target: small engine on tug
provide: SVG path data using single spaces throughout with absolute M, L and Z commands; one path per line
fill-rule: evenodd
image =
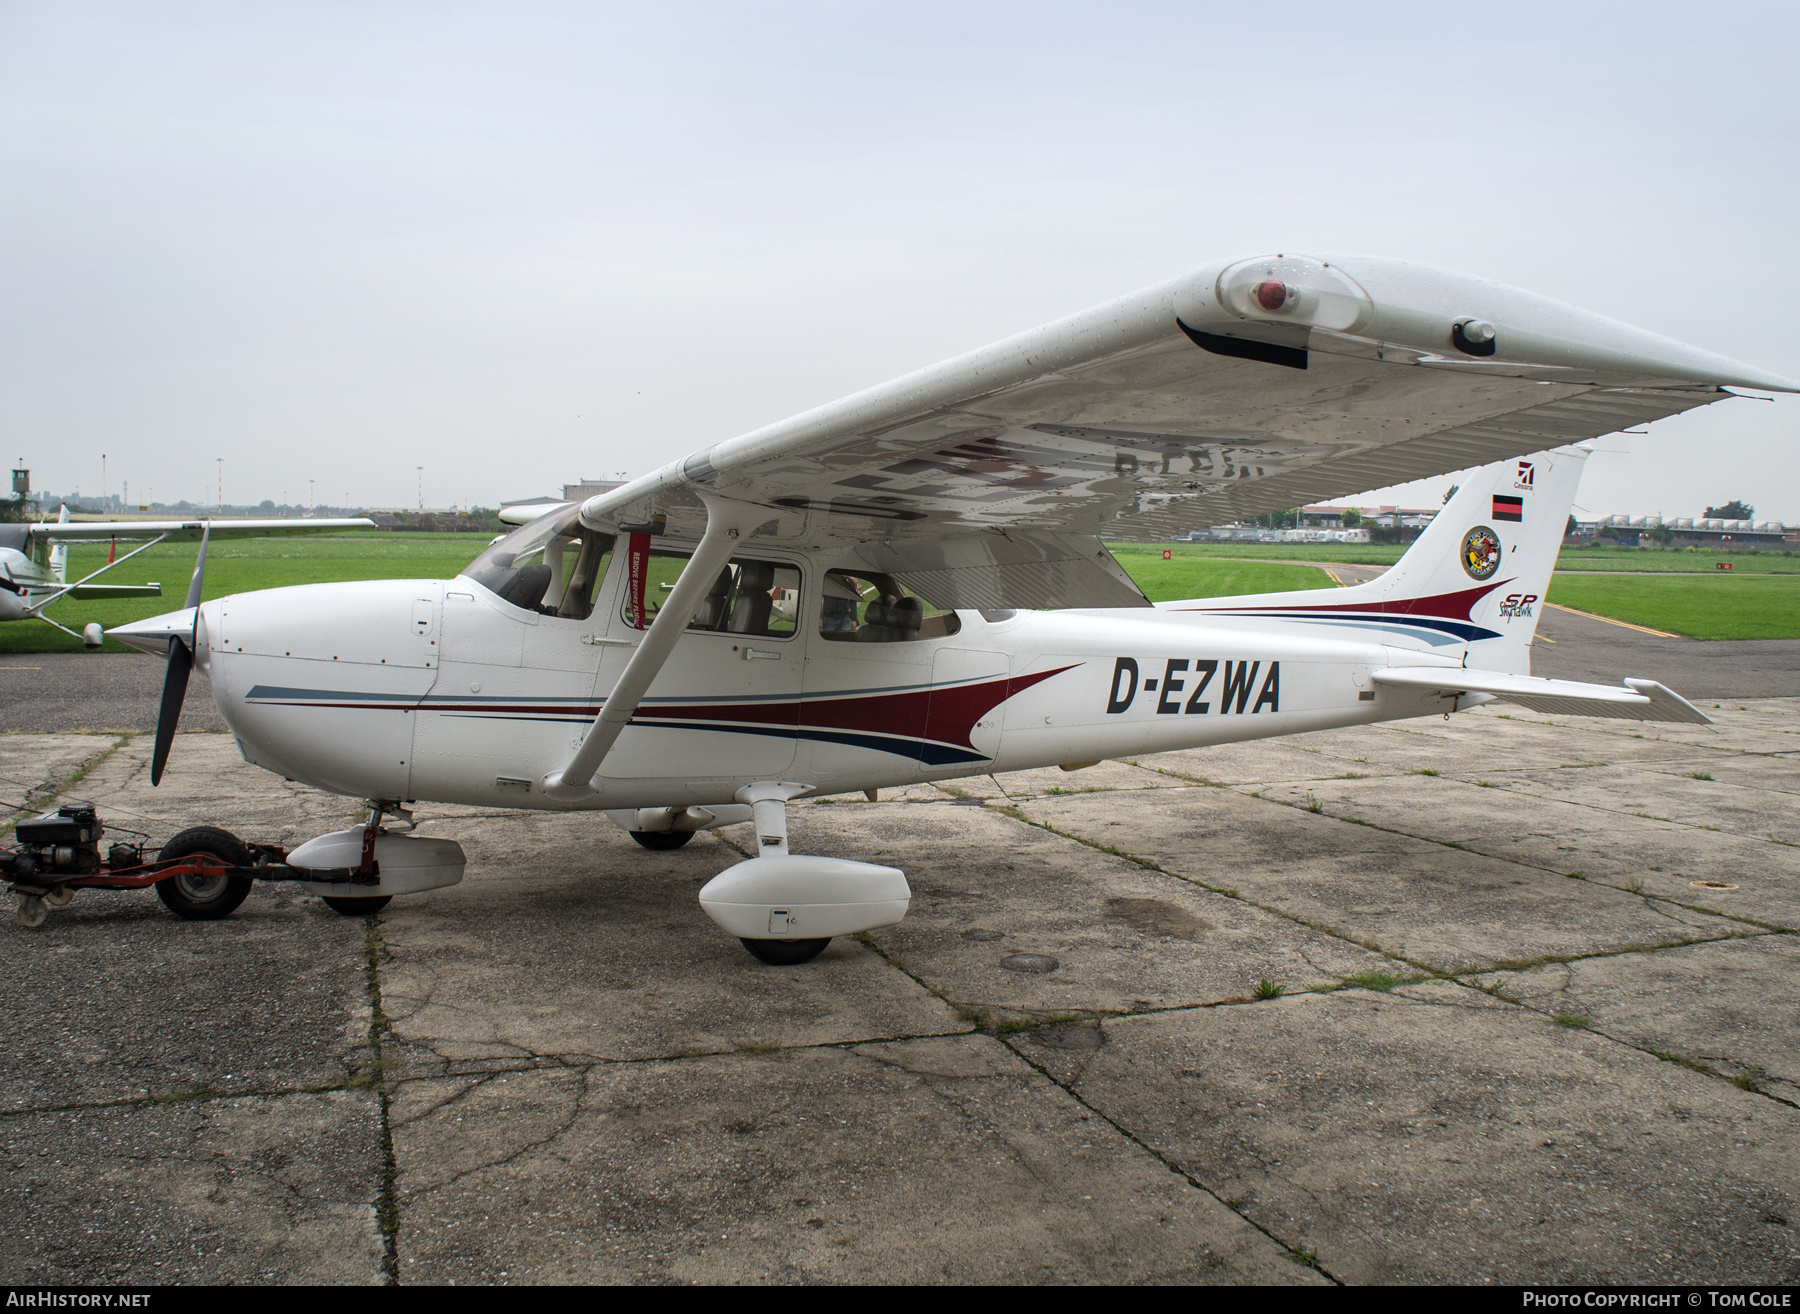
M 289 854 L 282 846 L 245 841 L 216 826 L 196 826 L 177 833 L 149 860 L 150 835 L 120 827 L 109 828 L 131 837 L 100 847 L 108 829 L 92 804 L 65 805 L 16 825 L 14 847 L 0 849 L 0 879 L 15 897 L 17 922 L 27 928 L 43 925 L 51 909 L 67 905 L 81 888 L 125 890 L 153 887 L 168 910 L 187 920 L 212 920 L 228 916 L 244 901 L 257 880 L 296 882 L 343 915 L 362 915 L 380 910 L 393 895 L 457 883 L 463 874 L 463 850 L 452 840 L 386 833 L 379 824 L 388 807 L 374 808 L 365 826 L 320 837 Z

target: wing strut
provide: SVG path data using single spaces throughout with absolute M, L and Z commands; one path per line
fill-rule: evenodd
M 539 788 L 547 798 L 572 803 L 594 797 L 598 792 L 590 782 L 677 643 L 707 589 L 717 577 L 740 537 L 739 516 L 723 504 L 707 497 L 708 524 L 696 550 L 609 694 L 586 737 L 566 767 L 542 777 Z

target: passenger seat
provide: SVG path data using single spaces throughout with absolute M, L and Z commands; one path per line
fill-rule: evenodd
M 774 583 L 774 567 L 766 563 L 750 562 L 738 566 L 738 595 L 731 612 L 727 628 L 729 633 L 760 636 L 767 635 L 773 601 L 770 591 Z

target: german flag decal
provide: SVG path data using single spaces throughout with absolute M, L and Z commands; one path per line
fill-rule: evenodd
M 1492 518 L 1496 520 L 1522 522 L 1523 498 L 1496 494 L 1493 497 Z

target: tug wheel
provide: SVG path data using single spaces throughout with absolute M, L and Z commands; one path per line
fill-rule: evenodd
M 660 832 L 642 831 L 630 831 L 630 835 L 638 844 L 647 849 L 655 851 L 666 851 L 680 848 L 692 838 L 694 831 L 664 831 Z
M 48 908 L 43 898 L 35 896 L 22 896 L 17 899 L 16 919 L 21 926 L 32 928 L 42 925 L 48 916 Z
M 346 916 L 359 916 L 372 914 L 381 911 L 390 901 L 392 896 L 343 897 L 322 896 L 326 905 L 339 914 Z
M 46 904 L 52 907 L 64 907 L 73 900 L 75 893 L 74 889 L 67 886 L 57 886 L 46 891 L 43 897 Z
M 796 965 L 815 959 L 830 943 L 830 937 L 794 940 L 780 940 L 741 938 L 741 942 L 748 951 L 761 962 L 772 965 Z
M 158 896 L 171 911 L 186 920 L 215 920 L 229 915 L 245 900 L 255 882 L 249 876 L 195 873 L 168 877 L 154 885 Z M 247 847 L 230 833 L 216 827 L 200 826 L 180 832 L 163 847 L 158 856 L 160 861 L 206 853 L 234 866 L 247 867 L 253 864 L 253 856 Z

